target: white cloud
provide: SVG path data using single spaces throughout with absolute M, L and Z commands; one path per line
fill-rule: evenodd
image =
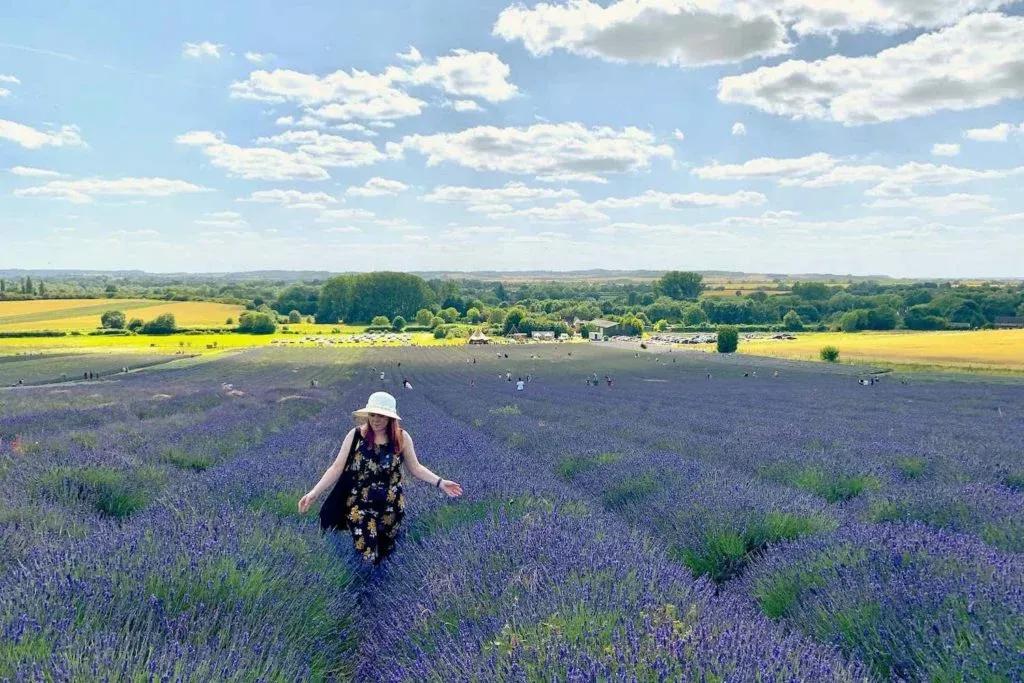
M 456 186 L 437 186 L 429 193 L 420 197 L 424 201 L 436 203 L 467 203 L 470 211 L 485 213 L 501 213 L 504 207 L 508 207 L 508 211 L 513 210 L 509 203 L 553 199 L 569 199 L 576 198 L 580 195 L 572 189 L 534 188 L 518 182 L 510 182 L 499 188 L 491 188 Z
M 9 96 L 10 92 L 9 90 L 4 88 L 0 88 L 0 98 L 1 98 Z
M 955 143 L 934 143 L 931 152 L 935 156 L 950 156 L 948 157 L 957 156 L 960 152 L 960 145 Z
M 463 49 L 455 49 L 448 55 L 439 57 L 432 63 L 424 63 L 409 69 L 389 68 L 386 73 L 394 83 L 406 82 L 416 85 L 428 85 L 436 87 L 450 95 L 466 97 L 480 97 L 490 102 L 500 102 L 509 100 L 518 94 L 516 86 L 508 81 L 510 69 L 496 54 L 488 52 L 473 52 Z
M 413 63 L 418 63 L 422 61 L 422 55 L 414 46 L 410 45 L 407 53 L 395 53 L 397 58 L 403 61 Z
M 780 10 L 785 21 L 792 24 L 793 30 L 800 35 L 863 31 L 867 30 L 892 33 L 915 27 L 934 29 L 954 24 L 971 12 L 993 10 L 1011 4 L 1017 0 L 857 0 L 851 2 L 813 0 L 783 0 Z
M 677 128 L 673 132 L 673 136 L 676 140 L 681 141 L 685 141 L 685 134 Z
M 741 136 L 746 135 L 746 128 L 744 124 L 740 122 L 735 122 L 731 128 L 731 134 L 734 136 Z
M 369 137 L 379 136 L 377 132 L 361 124 L 349 122 L 351 123 L 336 124 L 332 129 L 345 132 L 358 132 Z
M 363 186 L 353 186 L 348 188 L 345 193 L 347 196 L 368 197 L 374 197 L 391 195 L 394 196 L 406 190 L 409 186 L 398 181 L 377 177 L 373 177 L 366 182 Z
M 703 179 L 724 180 L 734 180 L 754 178 L 789 177 L 801 177 L 813 174 L 819 175 L 833 168 L 837 162 L 829 155 L 822 152 L 798 158 L 785 158 L 763 157 L 750 160 L 740 164 L 714 164 L 693 169 L 692 173 Z
M 952 27 L 919 36 L 913 40 L 882 51 L 876 55 L 851 58 L 836 54 L 814 62 L 792 60 L 736 76 L 725 77 L 719 81 L 718 98 L 724 102 L 746 104 L 767 112 L 799 119 L 829 120 L 852 126 L 926 115 L 941 110 L 961 110 L 991 105 L 1007 99 L 1024 97 L 1024 78 L 1019 77 L 1024 69 L 1024 18 L 997 14 L 968 15 Z
M 272 53 L 263 53 L 248 51 L 244 53 L 245 59 L 253 63 L 262 63 L 273 60 L 276 56 Z
M 7 120 L 0 119 L 0 140 L 8 140 L 16 143 L 27 149 L 36 149 L 46 146 L 62 147 L 67 146 L 87 146 L 80 134 L 80 129 L 74 125 L 63 125 L 59 131 L 49 132 L 40 131 L 26 125 Z
M 248 198 L 238 198 L 239 202 L 267 203 L 278 204 L 291 208 L 304 208 L 323 209 L 329 204 L 338 203 L 336 198 L 323 192 L 303 192 L 296 190 L 289 190 L 276 189 L 253 192 Z
M 644 206 L 657 206 L 664 209 L 703 208 L 713 207 L 732 208 L 747 205 L 761 205 L 768 199 L 760 192 L 740 191 L 725 195 L 698 193 L 668 193 L 652 190 L 648 190 L 640 195 L 621 198 L 606 198 L 593 202 L 593 206 L 600 208 L 612 209 L 633 208 Z
M 326 122 L 307 115 L 296 120 L 294 116 L 288 116 L 278 117 L 275 121 L 275 125 L 304 128 L 311 128 L 320 129 L 326 127 Z
M 576 199 L 566 202 L 561 202 L 552 207 L 532 207 L 516 211 L 507 215 L 523 217 L 533 220 L 548 222 L 578 222 L 607 220 L 608 216 L 595 208 L 593 204 Z
M 324 180 L 330 177 L 328 172 L 320 165 L 301 152 L 292 153 L 266 147 L 246 148 L 226 143 L 216 134 L 206 131 L 194 131 L 176 137 L 176 143 L 200 147 L 213 166 L 226 170 L 229 175 L 246 179 L 275 180 Z
M 80 204 L 91 203 L 98 196 L 135 196 L 164 197 L 186 193 L 206 192 L 211 190 L 185 181 L 160 178 L 139 178 L 128 177 L 114 180 L 95 178 L 70 181 L 60 180 L 49 182 L 43 185 L 14 190 L 14 195 L 24 197 L 41 197 L 65 200 Z
M 20 85 L 21 83 L 20 79 L 12 75 L 0 74 L 0 83 L 7 83 L 16 85 Z
M 865 193 L 871 196 L 911 195 L 915 187 L 928 186 L 955 185 L 975 181 L 1001 179 L 1024 174 L 1024 166 L 1005 169 L 976 170 L 946 165 L 938 165 L 927 163 L 912 162 L 896 167 L 890 167 L 878 165 L 840 165 L 819 176 L 780 178 L 779 183 L 784 186 L 797 186 L 811 188 L 824 188 L 862 182 L 878 183 Z
M 478 103 L 472 100 L 457 100 L 450 104 L 454 110 L 458 112 L 480 112 L 484 110 Z
M 203 218 L 192 221 L 198 225 L 221 227 L 241 227 L 247 225 L 246 221 L 242 218 L 241 214 L 231 211 L 222 211 L 220 212 L 206 213 Z
M 352 226 L 338 226 L 326 229 L 325 232 L 330 233 L 361 233 L 362 231 L 360 228 Z
M 480 126 L 453 133 L 405 136 L 400 147 L 426 155 L 429 167 L 451 161 L 468 168 L 518 174 L 532 174 L 541 180 L 604 182 L 603 174 L 643 170 L 649 167 L 651 159 L 659 157 L 672 158 L 674 150 L 666 145 L 657 145 L 652 135 L 637 128 L 629 127 L 620 130 L 604 127 L 588 129 L 579 123 L 535 124 L 525 128 Z
M 321 212 L 315 220 L 317 222 L 331 222 L 337 220 L 364 220 L 374 218 L 376 214 L 370 211 L 359 209 L 328 209 Z
M 351 140 L 345 137 L 326 134 L 313 130 L 296 131 L 292 130 L 274 136 L 257 138 L 256 143 L 274 146 L 295 146 L 300 153 L 317 165 L 328 167 L 357 167 L 371 164 L 387 159 L 386 155 L 380 152 L 371 142 Z
M 206 57 L 210 57 L 219 59 L 221 57 L 220 48 L 225 47 L 221 44 L 215 44 L 208 41 L 200 43 L 185 43 L 182 50 L 182 56 L 197 59 Z
M 546 55 L 557 49 L 614 62 L 652 63 L 662 65 L 695 66 L 732 62 L 758 56 L 764 57 L 782 54 L 790 50 L 785 27 L 775 12 L 749 4 L 700 0 L 625 0 L 603 7 L 588 0 L 571 0 L 567 4 L 555 5 L 540 3 L 531 8 L 516 3 L 502 11 L 493 28 L 493 34 L 509 41 L 520 40 L 533 56 Z
M 230 97 L 273 103 L 291 102 L 307 107 L 307 116 L 320 119 L 343 121 L 362 120 L 382 122 L 419 115 L 426 105 L 424 101 L 407 93 L 404 88 L 410 86 L 430 86 L 457 97 L 480 97 L 492 102 L 506 101 L 518 93 L 516 86 L 508 81 L 509 69 L 495 54 L 458 49 L 429 63 L 420 61 L 405 67 L 390 67 L 378 74 L 354 69 L 350 72 L 341 70 L 322 76 L 284 69 L 253 71 L 246 80 L 233 83 L 230 87 Z M 467 100 L 457 106 L 467 110 Z
M 1022 226 L 1024 226 L 1024 212 L 1019 212 L 1021 213 L 1007 214 L 992 217 L 986 220 L 987 223 L 1018 223 Z
M 514 233 L 511 228 L 503 226 L 457 226 L 449 229 L 440 234 L 442 238 L 459 239 L 463 239 L 482 236 L 507 235 Z
M 966 212 L 993 211 L 991 204 L 991 197 L 986 195 L 954 193 L 942 196 L 918 196 L 895 198 L 884 198 L 874 200 L 864 206 L 873 209 L 883 209 L 902 208 L 926 211 L 938 215 L 947 215 Z
M 9 169 L 9 172 L 15 175 L 29 177 L 59 177 L 64 175 L 55 171 L 30 167 L 16 166 Z
M 275 103 L 292 102 L 307 106 L 324 105 L 311 113 L 321 118 L 348 120 L 357 118 L 366 119 L 394 119 L 419 115 L 426 103 L 392 86 L 392 78 L 386 74 L 373 74 L 355 69 L 350 73 L 340 70 L 322 77 L 290 70 L 278 69 L 271 72 L 260 70 L 252 72 L 247 80 L 233 83 L 230 87 L 230 97 Z
M 964 132 L 964 136 L 969 139 L 977 141 L 1000 142 L 1005 142 L 1011 133 L 1015 132 L 1024 133 L 1024 121 L 1018 126 L 1003 122 L 988 128 L 969 129 Z

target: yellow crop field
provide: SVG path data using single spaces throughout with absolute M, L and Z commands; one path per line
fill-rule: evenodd
M 1003 369 L 1024 370 L 1024 329 L 1017 330 L 944 331 L 934 332 L 796 333 L 795 340 L 744 339 L 742 333 L 738 353 L 805 360 L 818 360 L 820 348 L 829 344 L 840 349 L 840 361 L 847 360 L 886 362 L 909 365 L 931 365 L 970 369 Z
M 245 310 L 243 306 L 208 302 L 172 302 L 137 299 L 77 299 L 0 302 L 0 331 L 71 330 L 87 331 L 100 327 L 100 316 L 107 310 L 122 310 L 128 319 L 137 318 L 147 321 L 165 313 L 174 314 L 178 326 L 191 327 L 222 326 L 229 317 L 236 319 Z

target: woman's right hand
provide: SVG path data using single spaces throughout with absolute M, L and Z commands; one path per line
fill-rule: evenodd
M 300 500 L 298 504 L 298 510 L 300 514 L 305 514 L 309 509 L 314 501 L 313 495 L 312 497 L 310 493 L 306 493 Z

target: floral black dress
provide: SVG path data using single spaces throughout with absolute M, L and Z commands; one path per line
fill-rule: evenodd
M 343 486 L 343 514 L 351 533 L 354 547 L 366 560 L 377 564 L 393 550 L 399 527 L 404 517 L 405 498 L 401 482 L 402 455 L 394 453 L 390 444 L 384 445 L 369 444 L 362 437 L 361 430 L 357 429 L 354 436 L 357 441 L 352 451 L 339 486 Z

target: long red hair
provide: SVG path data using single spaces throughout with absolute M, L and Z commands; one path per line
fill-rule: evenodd
M 388 438 L 389 445 L 395 455 L 401 453 L 404 445 L 404 441 L 401 428 L 398 420 L 388 417 L 388 422 L 384 430 Z M 372 445 L 375 444 L 375 433 L 367 419 L 363 424 L 361 431 L 363 440 Z

